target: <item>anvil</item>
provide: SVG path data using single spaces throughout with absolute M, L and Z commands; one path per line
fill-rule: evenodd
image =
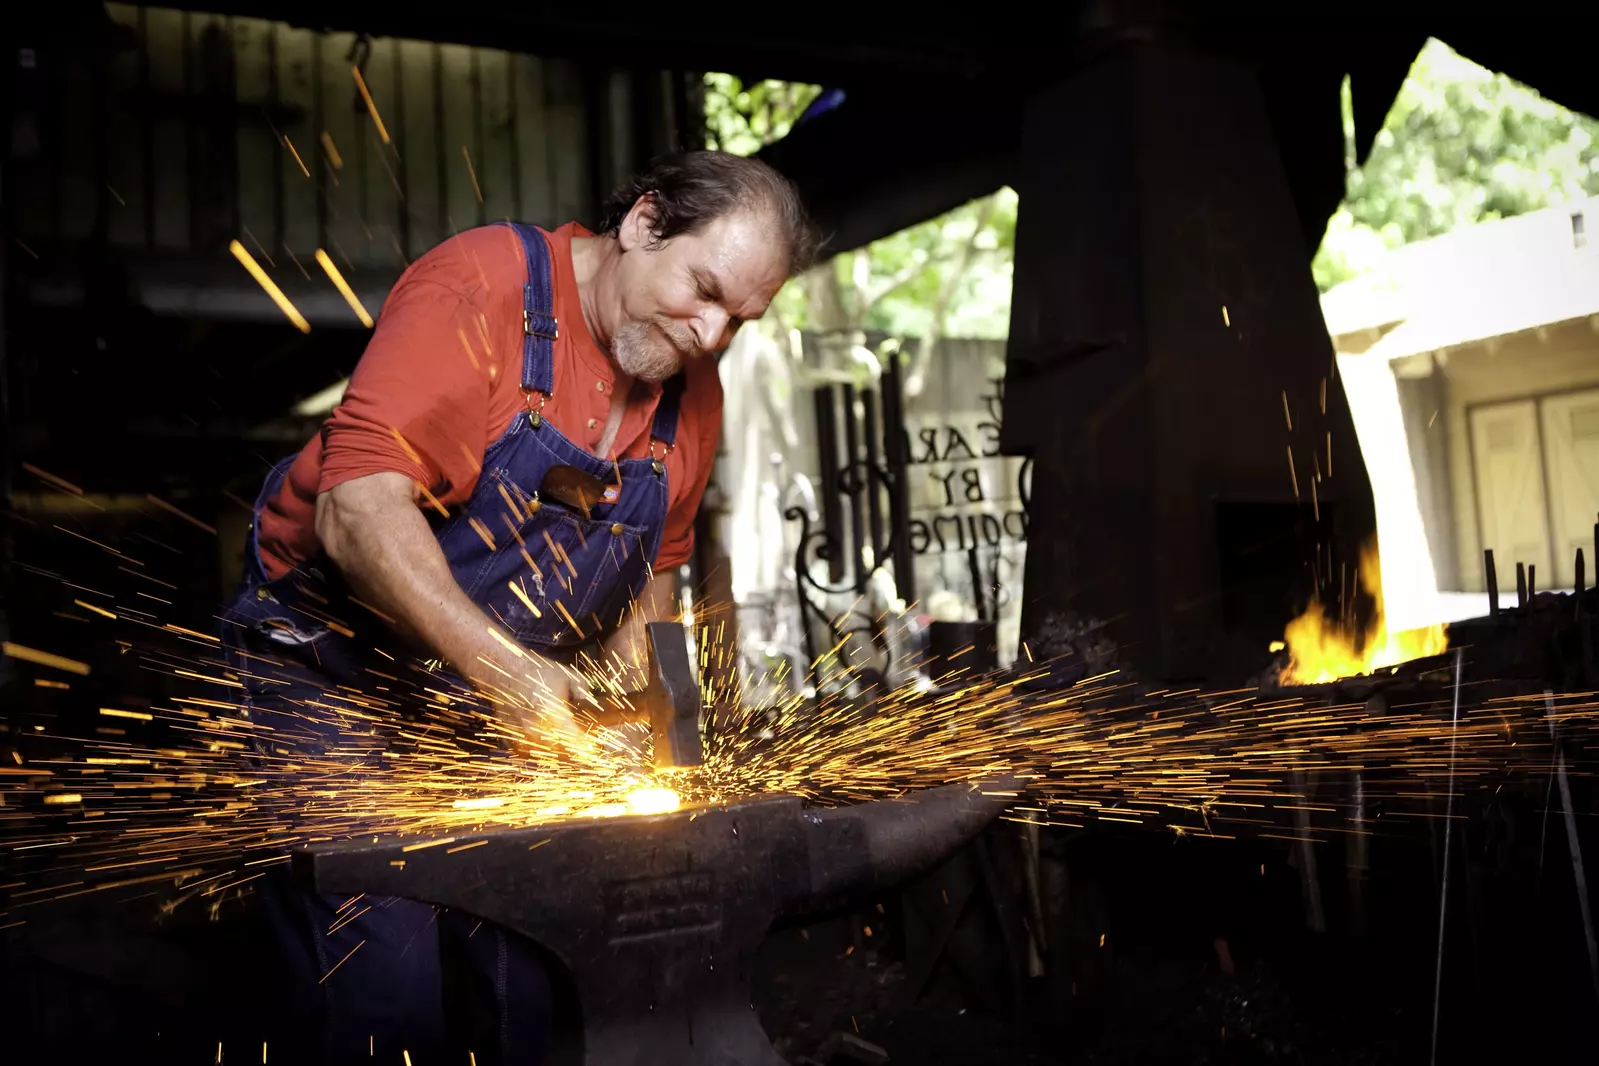
M 773 921 L 831 909 L 892 887 L 931 868 L 978 833 L 1015 797 L 1011 781 L 963 783 L 846 807 L 815 809 L 793 796 L 766 797 L 674 814 L 580 821 L 454 836 L 449 848 L 410 838 L 315 846 L 294 855 L 295 873 L 319 892 L 400 896 L 458 909 L 527 936 L 558 957 L 572 974 L 584 1022 L 583 1063 L 613 1066 L 783 1066 L 752 1008 L 750 987 L 756 949 Z

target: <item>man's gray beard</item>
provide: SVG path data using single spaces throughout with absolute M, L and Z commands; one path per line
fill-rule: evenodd
M 682 356 L 665 337 L 652 335 L 652 326 L 647 323 L 632 323 L 620 330 L 613 343 L 613 355 L 620 369 L 632 378 L 652 382 L 663 382 L 677 373 L 682 368 Z

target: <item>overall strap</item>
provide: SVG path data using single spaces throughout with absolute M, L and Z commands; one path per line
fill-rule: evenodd
M 558 324 L 554 313 L 553 274 L 548 245 L 542 233 L 535 227 L 520 223 L 502 222 L 516 233 L 524 249 L 528 274 L 524 289 L 524 348 L 521 387 L 528 394 L 536 393 L 545 399 L 553 394 L 553 343 L 558 337 Z
M 651 433 L 651 441 L 661 443 L 668 452 L 675 446 L 675 441 L 681 396 L 685 387 L 685 376 L 681 372 L 663 383 L 662 392 L 653 421 Z

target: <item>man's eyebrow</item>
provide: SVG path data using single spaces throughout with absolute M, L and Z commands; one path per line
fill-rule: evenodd
M 692 271 L 696 281 L 705 291 L 709 298 L 716 301 L 722 301 L 722 287 L 718 278 L 713 274 L 701 268 L 695 267 Z

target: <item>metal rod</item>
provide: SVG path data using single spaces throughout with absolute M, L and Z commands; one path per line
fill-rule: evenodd
M 984 622 L 988 620 L 983 586 L 983 582 L 977 546 L 973 544 L 968 549 L 967 558 L 976 612 L 977 621 Z
M 1536 596 L 1536 564 L 1529 563 L 1527 569 L 1527 588 L 1526 592 L 1528 601 L 1530 601 Z
M 1575 552 L 1574 567 L 1574 616 L 1580 620 L 1584 613 L 1585 571 L 1585 556 L 1583 547 L 1578 547 Z M 1591 653 L 1591 649 L 1584 647 L 1585 653 Z
M 910 517 L 909 492 L 900 353 L 894 350 L 889 355 L 882 380 L 882 392 L 884 404 L 884 435 L 886 464 L 890 480 L 890 541 L 892 545 L 895 584 L 898 596 L 908 603 L 916 601 L 915 557 L 910 547 Z M 1599 536 L 1599 523 L 1595 533 Z
M 1436 1066 L 1437 1058 L 1444 952 L 1444 937 L 1446 924 L 1450 855 L 1452 835 L 1457 739 L 1464 649 L 1456 648 L 1456 655 L 1450 750 L 1448 789 L 1446 797 L 1446 810 L 1443 861 L 1440 895 L 1440 907 L 1430 1062 L 1432 1066 Z
M 1517 561 L 1517 585 L 1518 607 L 1525 607 L 1528 599 L 1528 588 L 1526 568 L 1525 564 Z
M 827 553 L 828 577 L 829 584 L 837 584 L 843 578 L 843 541 L 842 516 L 838 500 L 838 473 L 839 469 L 836 412 L 832 385 L 821 385 L 814 390 L 816 432 L 818 449 L 820 490 L 818 496 Z
M 1563 813 L 1589 962 L 1596 1001 L 1599 1001 L 1599 941 L 1596 936 L 1582 856 L 1571 796 L 1563 749 L 1556 734 L 1553 691 L 1545 690 L 1546 716 L 1556 754 L 1556 773 L 1562 800 Z
M 839 476 L 849 506 L 851 566 L 856 593 L 865 593 L 868 571 L 864 553 L 866 534 L 861 482 L 856 467 L 859 451 L 859 427 L 855 406 L 856 393 L 853 385 L 845 383 L 842 387 L 844 454 Z
M 874 568 L 881 565 L 884 559 L 883 520 L 881 495 L 883 482 L 880 472 L 881 457 L 880 440 L 880 428 L 878 424 L 878 393 L 872 390 L 863 390 L 861 394 L 865 450 L 866 472 L 865 485 L 872 564 Z
M 1499 593 L 1495 563 L 1492 549 L 1486 549 L 1484 553 L 1485 576 L 1486 586 L 1489 598 L 1490 617 L 1497 616 L 1499 609 Z

